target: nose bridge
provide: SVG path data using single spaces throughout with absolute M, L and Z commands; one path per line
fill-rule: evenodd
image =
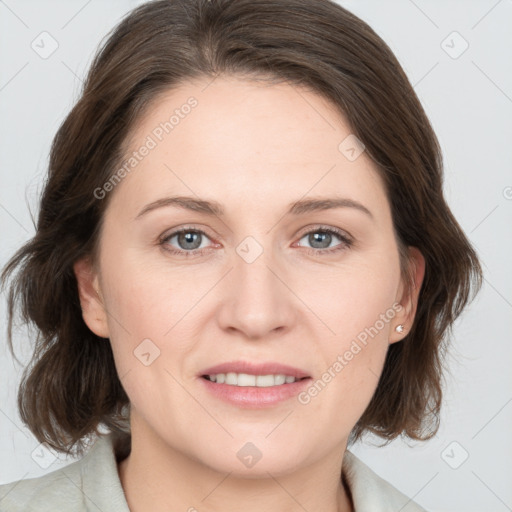
M 263 246 L 252 237 L 248 237 L 236 247 L 236 251 L 237 255 L 234 262 L 235 281 L 234 285 L 237 290 L 237 295 L 239 302 L 246 297 L 256 299 L 261 292 L 262 296 L 272 297 L 276 291 L 275 277 L 269 269 L 275 259 L 272 256 L 271 250 L 268 246 L 263 250 Z
M 228 286 L 228 292 L 229 300 L 224 303 L 220 317 L 224 328 L 234 328 L 243 332 L 247 336 L 252 338 L 265 336 L 270 331 L 289 326 L 293 319 L 292 305 L 290 299 L 290 293 L 274 273 L 280 268 L 276 258 L 272 257 L 271 237 L 267 237 L 268 246 L 263 247 L 263 243 L 252 236 L 248 236 L 239 243 L 235 250 L 233 265 Z
M 262 244 L 252 236 L 247 236 L 236 248 L 234 284 L 237 294 L 237 303 L 242 307 L 246 307 L 251 306 L 251 310 L 256 311 L 257 308 L 263 310 L 267 306 L 270 310 L 271 302 L 276 299 L 276 294 L 280 295 L 283 291 L 278 289 L 278 284 L 275 277 L 269 269 L 275 259 L 272 255 L 272 250 L 269 239 L 266 240 L 267 244 L 264 249 Z

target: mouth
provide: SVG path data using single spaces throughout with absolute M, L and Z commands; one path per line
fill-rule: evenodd
M 292 375 L 276 374 L 258 375 L 243 373 L 227 372 L 229 373 L 223 373 L 204 375 L 200 377 L 214 383 L 223 384 L 240 387 L 257 387 L 261 388 L 287 385 L 303 380 L 310 379 L 310 377 L 306 377 L 298 378 Z
M 239 408 L 267 408 L 293 398 L 307 387 L 312 378 L 304 370 L 275 362 L 263 363 L 253 363 L 245 361 L 236 361 L 221 364 L 205 369 L 198 374 L 199 380 L 204 383 L 204 389 L 212 396 Z
M 261 387 L 267 387 L 290 384 L 311 377 L 308 373 L 302 369 L 276 362 L 264 362 L 258 363 L 240 360 L 222 363 L 202 370 L 198 376 L 216 383 L 244 387 L 252 386 Z
M 298 378 L 291 375 L 280 374 L 258 375 L 252 375 L 248 373 L 238 373 L 230 372 L 228 373 L 221 373 L 206 375 L 201 375 L 202 378 L 218 384 L 227 384 L 228 386 L 247 387 L 268 388 L 274 386 L 285 386 L 288 384 L 311 378 L 309 377 L 304 377 Z

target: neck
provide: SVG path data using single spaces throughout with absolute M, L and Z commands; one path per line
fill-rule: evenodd
M 119 476 L 131 512 L 154 511 L 181 510 L 191 512 L 199 512 L 204 510 L 229 512 L 243 510 L 247 512 L 292 512 L 308 510 L 319 510 L 327 512 L 354 512 L 349 490 L 341 476 L 342 460 L 346 445 L 338 452 L 307 466 L 295 468 L 292 472 L 275 475 L 265 472 L 258 477 L 249 478 L 237 475 L 235 471 L 222 473 L 167 443 L 145 424 L 134 420 L 132 415 L 131 428 L 131 453 L 118 464 Z

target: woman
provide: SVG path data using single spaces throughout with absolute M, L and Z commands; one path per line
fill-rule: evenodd
M 441 397 L 441 366 L 447 331 L 481 283 L 481 270 L 475 253 L 446 204 L 442 191 L 442 161 L 437 139 L 408 79 L 387 45 L 364 22 L 330 0 L 167 0 L 146 3 L 129 14 L 110 36 L 92 64 L 81 97 L 56 134 L 35 237 L 14 256 L 3 271 L 3 283 L 10 281 L 10 322 L 18 305 L 25 321 L 35 323 L 40 332 L 32 365 L 27 369 L 19 394 L 20 415 L 39 441 L 65 453 L 83 453 L 89 439 L 99 436 L 90 451 L 80 460 L 47 476 L 0 486 L 1 510 L 220 510 L 418 511 L 423 509 L 369 469 L 346 448 L 370 431 L 388 441 L 402 435 L 418 440 L 431 438 L 437 431 Z

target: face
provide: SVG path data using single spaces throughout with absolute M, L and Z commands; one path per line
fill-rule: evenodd
M 389 344 L 406 336 L 395 331 L 397 324 L 410 322 L 414 307 L 405 297 L 389 204 L 382 181 L 370 158 L 355 145 L 351 129 L 330 104 L 314 93 L 288 85 L 264 85 L 225 76 L 210 82 L 188 82 L 160 97 L 139 122 L 129 143 L 128 158 L 134 158 L 118 176 L 122 179 L 97 191 L 97 195 L 111 194 L 101 233 L 97 265 L 90 269 L 84 261 L 75 265 L 86 323 L 96 334 L 110 339 L 119 376 L 131 402 L 132 423 L 167 447 L 219 471 L 252 475 L 279 474 L 312 464 L 346 446 L 348 435 L 367 406 L 375 390 Z M 259 378 L 254 375 L 281 375 L 307 378 L 291 383 L 285 377 Z M 244 386 L 222 383 L 222 374 L 232 374 L 227 380 L 236 379 Z M 248 455 L 262 458 L 252 466 L 241 462 Z M 217 375 L 216 382 L 206 380 L 206 374 Z

